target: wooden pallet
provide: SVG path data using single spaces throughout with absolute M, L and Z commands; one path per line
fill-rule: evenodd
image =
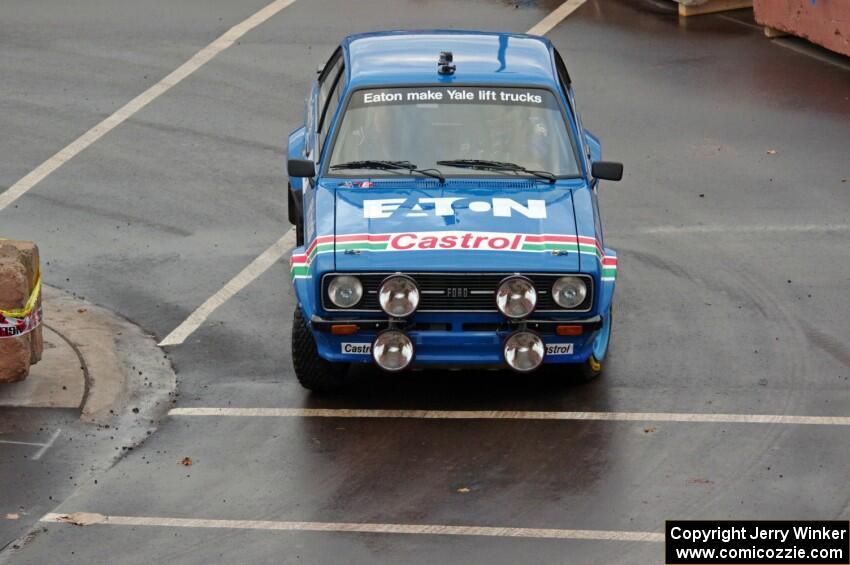
M 752 8 L 753 0 L 708 0 L 707 2 L 699 5 L 688 6 L 680 3 L 678 9 L 679 16 L 687 17 L 745 8 Z

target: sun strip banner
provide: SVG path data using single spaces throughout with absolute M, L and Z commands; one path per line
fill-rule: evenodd
M 317 254 L 350 251 L 365 252 L 444 251 L 495 251 L 540 253 L 562 251 L 594 255 L 602 266 L 602 281 L 615 281 L 617 269 L 617 257 L 606 257 L 601 246 L 595 238 L 582 236 L 545 234 L 541 235 L 489 232 L 444 231 L 440 232 L 403 232 L 391 234 L 357 234 L 320 236 L 313 240 L 303 253 L 293 254 L 290 259 L 290 275 L 294 279 L 311 277 L 311 264 Z
M 33 289 L 24 307 L 20 309 L 0 310 L 0 339 L 18 337 L 26 334 L 32 331 L 41 323 L 42 315 L 42 310 L 39 300 L 41 289 L 41 274 L 37 273 L 36 280 Z

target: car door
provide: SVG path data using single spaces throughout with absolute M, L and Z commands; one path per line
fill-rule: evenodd
M 315 161 L 317 172 L 321 170 L 320 161 L 330 123 L 333 117 L 333 113 L 338 105 L 340 86 L 339 78 L 343 70 L 343 60 L 341 48 L 337 48 L 320 73 L 313 92 L 311 109 L 312 118 L 309 130 L 310 141 L 306 150 L 305 158 Z M 314 179 L 303 179 L 302 191 L 305 214 L 304 236 L 307 242 L 314 239 L 316 231 L 315 218 L 312 213 L 315 206 L 315 200 Z

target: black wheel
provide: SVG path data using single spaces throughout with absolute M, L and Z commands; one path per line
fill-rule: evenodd
M 296 306 L 293 318 L 291 345 L 294 370 L 299 383 L 305 388 L 315 392 L 330 392 L 338 389 L 347 383 L 346 378 L 350 365 L 346 363 L 332 363 L 320 357 L 312 334 L 302 314 L 300 307 Z
M 603 373 L 603 364 L 600 362 L 591 354 L 587 361 L 577 365 L 571 379 L 572 382 L 579 383 L 589 382 Z

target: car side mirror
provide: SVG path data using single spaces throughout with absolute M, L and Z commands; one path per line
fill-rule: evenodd
M 316 174 L 314 162 L 310 160 L 294 159 L 289 159 L 287 166 L 289 177 L 305 177 L 312 178 Z
M 594 178 L 603 180 L 620 181 L 623 175 L 623 164 L 618 162 L 608 161 L 596 161 L 592 163 L 591 174 Z

